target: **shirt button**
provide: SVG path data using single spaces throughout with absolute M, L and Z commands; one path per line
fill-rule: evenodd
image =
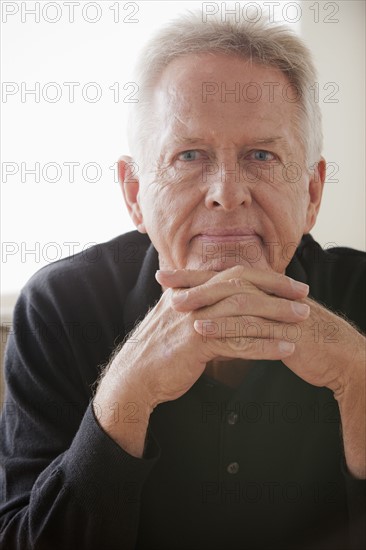
M 238 414 L 232 411 L 228 414 L 227 421 L 229 425 L 235 425 L 237 423 L 238 419 Z
M 232 462 L 234 463 L 230 463 L 227 467 L 227 472 L 231 474 L 235 474 L 238 473 L 239 469 L 239 464 L 236 462 Z

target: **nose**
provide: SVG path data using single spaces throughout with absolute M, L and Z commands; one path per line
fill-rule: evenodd
M 216 170 L 210 174 L 207 178 L 207 182 L 205 202 L 206 207 L 211 210 L 214 209 L 218 210 L 231 211 L 240 206 L 250 206 L 252 202 L 252 197 L 250 185 L 245 179 L 239 162 L 221 162 L 219 166 L 216 166 Z

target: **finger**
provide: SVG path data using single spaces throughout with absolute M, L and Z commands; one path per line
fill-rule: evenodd
M 188 299 L 188 304 L 189 310 L 200 309 L 200 315 L 205 319 L 210 319 L 240 316 L 254 316 L 266 319 L 290 323 L 304 320 L 308 318 L 310 314 L 310 308 L 308 304 L 267 295 L 265 294 L 244 293 L 240 294 L 233 294 L 208 306 L 200 307 L 200 304 L 192 304 Z M 185 300 L 179 309 L 180 304 L 174 305 L 174 309 L 181 311 L 188 305 Z
M 293 354 L 295 350 L 295 344 L 281 340 L 274 340 L 247 338 L 227 339 L 223 342 L 212 340 L 207 342 L 208 348 L 207 353 L 208 359 L 219 356 L 233 359 L 237 358 L 258 360 L 262 359 L 267 360 L 279 360 Z
M 211 320 L 213 319 L 195 320 L 193 325 L 196 332 L 202 336 L 204 343 L 210 339 L 216 339 L 220 340 L 244 338 L 251 339 L 266 339 L 270 341 L 277 340 L 289 341 L 293 343 L 299 341 L 303 333 L 300 323 L 281 323 L 258 318 L 258 317 L 243 316 L 241 317 L 233 317 Z
M 163 286 L 171 288 L 190 288 L 201 285 L 207 282 L 215 275 L 219 272 L 214 271 L 196 270 L 183 270 L 166 271 L 160 270 L 156 271 L 155 277 L 159 283 Z
M 292 322 L 302 321 L 308 318 L 310 314 L 310 308 L 308 304 L 261 294 L 235 294 L 218 302 L 211 306 L 199 308 L 203 319 L 210 319 L 240 316 L 254 316 L 266 319 L 289 323 Z
M 175 310 L 183 312 L 196 310 L 204 308 L 205 314 L 215 316 L 250 314 L 291 322 L 289 321 L 307 318 L 311 309 L 307 305 L 294 301 L 297 295 L 284 298 L 278 297 L 260 290 L 252 282 L 235 279 L 230 279 L 222 282 L 211 281 L 193 289 L 176 291 L 172 297 L 172 305 Z
M 247 288 L 248 282 L 267 293 L 276 295 L 281 297 L 297 299 L 306 297 L 309 291 L 308 285 L 281 274 L 271 271 L 260 270 L 241 266 L 237 266 L 220 272 L 207 271 L 181 270 L 176 270 L 172 272 L 159 271 L 159 277 L 163 277 L 164 286 L 172 288 L 192 288 L 188 293 L 194 295 L 201 292 L 201 285 L 206 289 L 210 289 L 210 285 L 217 282 L 233 280 L 232 285 L 240 289 L 242 287 Z

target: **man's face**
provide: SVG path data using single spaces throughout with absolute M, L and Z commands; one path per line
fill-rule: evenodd
M 158 122 L 150 151 L 152 156 L 148 169 L 141 176 L 137 201 L 141 214 L 140 227 L 146 230 L 159 254 L 160 268 L 165 269 L 210 269 L 220 271 L 238 264 L 284 272 L 303 234 L 309 231 L 315 220 L 309 188 L 310 176 L 306 169 L 304 151 L 296 134 L 294 121 L 297 110 L 292 88 L 284 75 L 277 69 L 252 64 L 240 58 L 220 55 L 201 54 L 177 59 L 167 66 L 156 87 L 152 111 Z

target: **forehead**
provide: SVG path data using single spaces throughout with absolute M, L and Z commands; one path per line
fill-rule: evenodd
M 225 134 L 231 133 L 233 137 L 250 133 L 259 139 L 271 129 L 287 134 L 293 132 L 293 120 L 297 108 L 295 90 L 283 73 L 279 69 L 253 63 L 246 59 L 230 55 L 204 53 L 200 54 L 183 56 L 174 60 L 166 67 L 157 84 L 154 95 L 154 105 L 155 113 L 163 123 L 164 129 L 178 135 L 182 133 L 202 131 L 223 138 Z
M 163 71 L 159 80 L 160 86 L 166 86 L 172 90 L 175 84 L 188 86 L 192 91 L 196 89 L 197 84 L 211 80 L 220 79 L 229 83 L 240 81 L 244 84 L 250 82 L 274 82 L 278 84 L 287 85 L 289 82 L 285 75 L 280 70 L 275 67 L 260 64 L 249 59 L 235 55 L 228 55 L 212 52 L 214 53 L 203 53 L 183 55 L 175 59 L 167 65 Z

